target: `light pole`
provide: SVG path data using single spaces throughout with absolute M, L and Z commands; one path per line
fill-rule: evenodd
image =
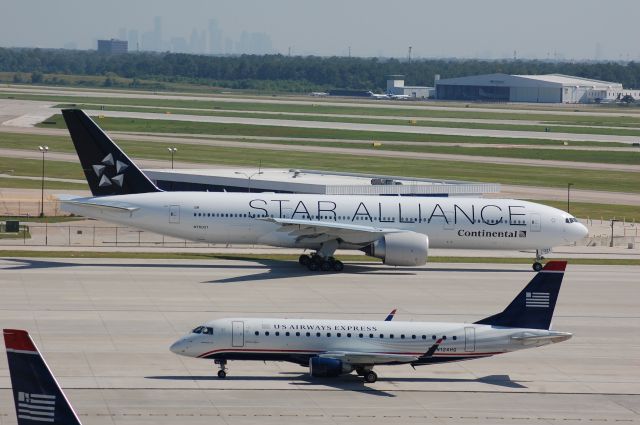
M 248 180 L 248 192 L 251 193 L 251 180 L 254 176 L 263 174 L 263 172 L 261 171 L 259 171 L 249 175 L 249 174 L 242 172 L 236 171 L 235 174 L 244 175 Z
M 49 150 L 48 146 L 44 145 L 46 146 L 39 146 L 39 149 L 42 154 L 42 163 L 41 184 L 41 206 L 40 217 L 44 217 L 44 183 L 45 161 L 45 153 Z
M 614 245 L 614 224 L 615 222 L 619 222 L 621 220 L 613 219 L 611 221 L 611 232 L 610 247 L 613 247 Z
M 174 169 L 174 155 L 177 150 L 177 148 L 172 146 L 167 148 L 168 150 L 171 154 L 171 169 Z
M 570 213 L 570 188 L 575 184 L 571 183 L 568 183 L 567 186 L 567 212 Z

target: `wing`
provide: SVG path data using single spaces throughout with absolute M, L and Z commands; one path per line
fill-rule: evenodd
M 258 219 L 275 223 L 282 225 L 278 231 L 286 232 L 300 240 L 306 240 L 320 243 L 331 240 L 339 239 L 347 243 L 358 245 L 370 243 L 377 240 L 385 234 L 403 232 L 404 230 L 371 226 L 329 222 L 318 221 L 314 220 L 290 219 L 265 217 Z
M 319 355 L 319 357 L 332 358 L 353 365 L 369 365 L 395 363 L 411 363 L 417 361 L 421 355 L 415 354 L 396 354 L 378 353 L 344 352 L 326 352 Z

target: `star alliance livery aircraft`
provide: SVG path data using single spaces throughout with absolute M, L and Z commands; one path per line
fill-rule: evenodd
M 315 250 L 314 255 L 300 255 L 300 263 L 312 270 L 343 270 L 343 263 L 333 257 L 336 248 L 360 250 L 393 266 L 414 266 L 426 263 L 429 248 L 536 250 L 535 271 L 543 268 L 538 260 L 554 246 L 572 243 L 587 236 L 588 230 L 568 213 L 545 205 L 510 199 L 406 197 L 255 193 L 198 192 L 165 192 L 158 189 L 108 136 L 82 110 L 63 110 L 62 112 L 93 196 L 89 197 L 61 196 L 62 209 L 68 212 L 179 238 L 210 243 L 237 244 L 257 244 Z
M 374 365 L 389 365 L 408 364 L 414 366 L 489 357 L 495 355 L 560 342 L 571 338 L 572 334 L 550 330 L 551 321 L 566 266 L 566 261 L 550 261 L 502 312 L 473 323 L 326 320 L 266 318 L 234 318 L 214 320 L 197 327 L 189 334 L 175 342 L 169 349 L 174 353 L 190 357 L 212 359 L 220 366 L 218 377 L 226 378 L 226 364 L 228 360 L 286 361 L 309 367 L 309 374 L 314 377 L 333 377 L 355 371 L 367 382 L 376 382 L 377 376 L 373 369 Z

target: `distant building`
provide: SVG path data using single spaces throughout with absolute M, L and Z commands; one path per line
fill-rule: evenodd
M 448 100 L 507 102 L 560 103 L 597 103 L 616 102 L 629 93 L 637 99 L 638 90 L 625 90 L 620 83 L 602 81 L 598 80 L 559 74 L 533 75 L 511 75 L 498 73 L 447 79 L 440 79 L 435 82 L 437 99 Z
M 431 97 L 436 93 L 433 87 L 419 86 L 406 86 L 405 83 L 404 75 L 390 75 L 386 76 L 387 84 L 386 94 L 394 96 L 407 96 L 411 98 L 424 99 Z
M 97 49 L 99 53 L 112 54 L 119 54 L 128 52 L 128 42 L 125 40 L 112 39 L 108 40 L 98 40 L 98 44 Z

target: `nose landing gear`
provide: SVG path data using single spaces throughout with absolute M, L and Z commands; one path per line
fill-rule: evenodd
M 226 378 L 227 374 L 227 370 L 226 366 L 227 362 L 226 360 L 214 360 L 215 364 L 219 365 L 219 370 L 217 374 L 218 378 L 222 379 Z
M 543 269 L 543 264 L 540 262 L 546 258 L 543 255 L 548 253 L 551 252 L 551 249 L 537 249 L 536 252 L 536 258 L 532 266 L 532 267 L 534 271 L 538 272 Z

